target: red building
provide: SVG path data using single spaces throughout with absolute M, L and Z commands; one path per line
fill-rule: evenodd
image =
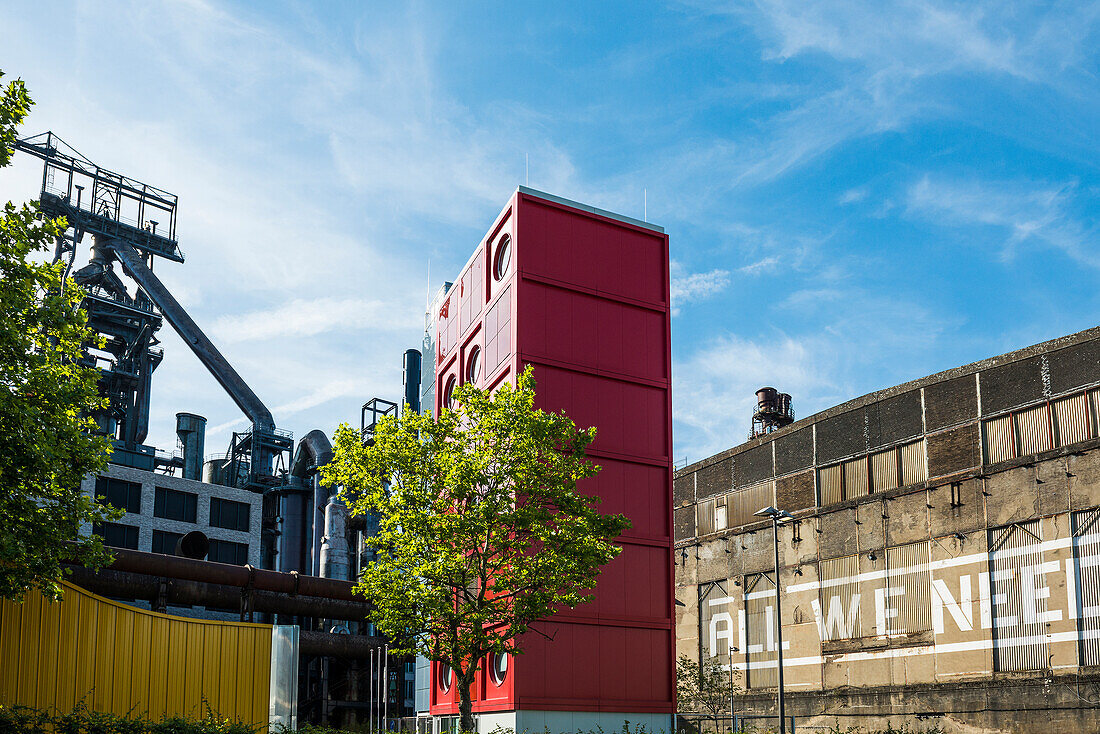
M 532 633 L 523 642 L 524 654 L 513 660 L 486 660 L 475 688 L 475 708 L 481 732 L 500 724 L 516 731 L 618 730 L 624 720 L 671 733 L 674 704 L 674 606 L 672 564 L 671 366 L 668 238 L 660 227 L 521 187 L 512 197 L 472 255 L 436 315 L 435 413 L 456 385 L 469 381 L 491 389 L 531 364 L 538 384 L 537 405 L 547 411 L 563 411 L 581 427 L 596 425 L 599 431 L 589 453 L 603 470 L 581 488 L 603 498 L 601 511 L 628 515 L 634 526 L 619 540 L 624 551 L 603 571 L 592 603 L 561 613 L 543 626 L 553 641 Z M 442 717 L 458 715 L 457 694 L 433 665 L 430 684 L 431 714 Z

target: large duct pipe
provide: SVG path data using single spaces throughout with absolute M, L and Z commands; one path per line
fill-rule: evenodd
M 331 462 L 333 456 L 331 444 L 325 433 L 319 430 L 312 430 L 300 440 L 292 462 L 290 473 L 312 487 L 312 499 L 308 513 L 305 530 L 308 537 L 306 545 L 309 549 L 308 565 L 303 566 L 302 572 L 315 576 L 321 576 L 320 553 L 325 519 L 324 515 L 330 493 L 328 488 L 321 483 L 317 469 Z
M 312 596 L 361 602 L 361 598 L 353 594 L 354 585 L 349 582 L 255 568 L 251 566 L 241 566 L 117 548 L 110 548 L 116 560 L 107 568 L 118 571 L 126 571 L 144 575 L 202 582 L 242 588 L 246 587 L 293 596 Z
M 347 540 L 347 506 L 334 495 L 325 508 L 325 532 L 320 551 L 321 577 L 344 580 L 349 580 L 349 548 Z
M 253 587 L 250 591 L 247 585 L 213 583 L 156 574 L 105 568 L 97 572 L 78 566 L 70 566 L 70 580 L 81 587 L 102 595 L 135 599 L 175 606 L 201 605 L 240 610 L 243 601 L 249 600 L 252 612 L 353 621 L 363 621 L 372 607 L 362 599 L 350 600 L 300 594 L 296 595 Z
M 420 393 L 421 381 L 422 357 L 419 349 L 409 349 L 404 352 L 403 367 L 403 375 L 404 397 L 402 410 L 408 409 L 418 414 L 421 409 Z
M 187 479 L 198 480 L 202 479 L 204 452 L 205 432 L 207 421 L 205 417 L 188 413 L 182 412 L 176 414 L 177 425 L 176 432 L 183 449 L 183 477 Z

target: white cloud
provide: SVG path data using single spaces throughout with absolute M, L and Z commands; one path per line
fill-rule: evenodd
M 738 268 L 738 272 L 747 275 L 757 275 L 769 272 L 775 269 L 779 262 L 779 258 L 775 256 L 770 256 L 749 264 Z
M 868 193 L 865 188 L 853 188 L 842 193 L 838 199 L 838 204 L 845 205 L 862 201 L 867 197 Z
M 673 316 L 678 315 L 680 306 L 687 303 L 704 300 L 722 291 L 729 285 L 730 274 L 727 270 L 715 269 L 707 272 L 691 273 L 685 272 L 681 264 L 673 260 L 670 264 L 671 283 L 670 287 Z
M 327 297 L 310 300 L 298 299 L 276 308 L 233 316 L 222 316 L 212 323 L 211 334 L 224 342 L 231 343 L 245 341 L 306 337 L 331 332 L 360 332 L 394 330 L 410 333 L 422 324 L 422 318 L 415 308 L 410 309 L 406 303 L 355 298 L 339 299 Z
M 907 212 L 911 215 L 927 219 L 938 225 L 969 226 L 987 226 L 1003 231 L 1002 258 L 1011 259 L 1019 246 L 1029 244 L 1055 248 L 1077 261 L 1100 268 L 1100 255 L 1094 246 L 1096 231 L 1088 228 L 1075 218 L 1070 211 L 1077 188 L 1075 183 L 1047 184 L 1028 181 L 994 181 L 946 179 L 926 175 L 909 187 L 907 198 Z
M 683 429 L 677 439 L 678 458 L 696 461 L 743 442 L 747 437 L 755 404 L 755 391 L 764 386 L 773 386 L 794 396 L 794 407 L 805 416 L 820 406 L 810 396 L 835 394 L 837 387 L 826 377 L 832 370 L 806 341 L 780 335 L 772 340 L 749 340 L 728 334 L 705 345 L 690 357 L 676 363 L 674 373 L 674 416 Z

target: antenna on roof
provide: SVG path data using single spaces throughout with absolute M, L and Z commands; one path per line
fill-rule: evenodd
M 647 221 L 647 190 L 645 187 L 643 190 L 643 221 Z
M 529 154 L 525 152 L 525 186 L 529 186 Z

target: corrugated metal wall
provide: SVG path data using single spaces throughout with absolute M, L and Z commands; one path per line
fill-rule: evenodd
M 891 633 L 904 633 L 911 634 L 932 629 L 930 588 L 931 584 L 930 563 L 931 559 L 930 540 L 886 549 L 889 587 L 895 589 L 904 589 L 904 594 L 890 597 L 889 606 L 898 613 L 889 623 Z
M 821 506 L 837 503 L 843 500 L 843 480 L 840 464 L 819 469 L 818 474 L 819 502 Z
M 910 443 L 899 448 L 899 456 L 901 467 L 902 486 L 906 486 L 927 480 L 927 466 L 925 440 Z
M 121 714 L 132 712 L 158 719 L 163 715 L 201 716 L 205 713 L 204 698 L 216 713 L 266 728 L 268 717 L 272 627 L 268 625 L 182 619 L 137 609 L 97 596 L 65 582 L 62 602 L 49 603 L 38 592 L 29 592 L 21 605 L 7 600 L 0 602 L 0 703 L 69 712 L 81 699 L 93 710 Z
M 1048 406 L 1044 404 L 1016 413 L 1017 433 L 1018 438 L 1017 447 L 1019 456 L 1037 453 L 1052 448 Z
M 846 499 L 868 495 L 870 488 L 868 470 L 868 462 L 866 456 L 856 459 L 843 462 L 844 486 L 844 494 Z
M 823 639 L 831 641 L 841 639 L 862 637 L 859 611 L 851 612 L 860 599 L 858 576 L 859 572 L 858 555 L 851 555 L 843 557 L 820 561 L 820 571 L 821 583 L 819 600 L 825 631 Z M 830 620 L 831 613 L 839 615 L 840 625 L 836 625 L 836 619 Z M 852 623 L 852 629 L 846 629 L 850 619 Z M 835 611 L 833 597 L 837 598 Z
M 1055 401 L 1052 405 L 1054 412 L 1058 446 L 1064 446 L 1086 440 L 1092 437 L 1092 423 L 1090 419 L 1088 401 L 1085 393 Z
M 745 599 L 747 650 L 746 659 L 749 664 L 746 677 L 747 688 L 764 688 L 777 686 L 778 682 L 777 654 L 776 650 L 775 585 L 772 577 L 767 574 L 758 574 L 746 577 L 745 586 Z M 768 667 L 753 667 L 762 663 Z
M 987 464 L 993 464 L 1010 459 L 1015 457 L 1015 443 L 1013 423 L 1011 414 L 984 422 L 983 426 L 984 442 L 984 453 Z
M 1076 584 L 1078 599 L 1069 601 L 1076 604 L 1080 638 L 1080 664 L 1090 666 L 1100 665 L 1100 521 L 1100 510 L 1095 509 L 1073 513 L 1074 541 L 1074 552 L 1077 565 Z
M 898 465 L 896 449 L 889 449 L 871 455 L 871 467 L 873 487 L 874 491 L 884 491 L 898 486 Z
M 1020 581 L 1021 570 L 1025 567 L 1038 567 L 1042 562 L 1040 520 L 1035 520 L 989 531 L 990 564 L 994 645 L 994 670 L 999 672 L 1037 670 L 1045 668 L 1048 664 L 1048 650 L 1045 625 L 1035 618 L 1046 612 L 1046 598 L 1024 598 Z

